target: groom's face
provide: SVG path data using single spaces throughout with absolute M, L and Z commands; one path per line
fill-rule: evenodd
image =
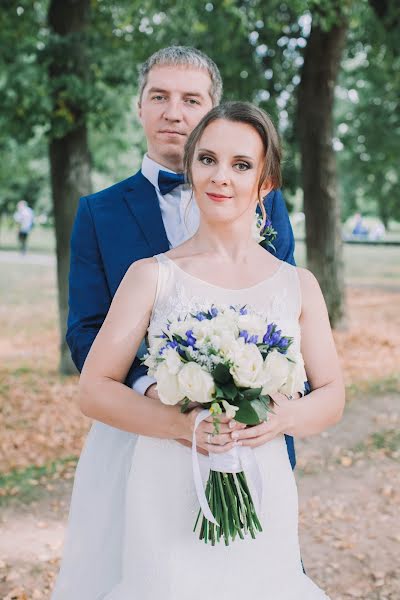
M 211 80 L 207 70 L 180 66 L 155 66 L 149 73 L 139 106 L 139 115 L 147 139 L 148 153 L 149 157 L 164 166 L 175 171 L 180 171 L 183 167 L 184 146 L 188 137 L 204 115 L 212 108 L 213 103 L 210 94 Z

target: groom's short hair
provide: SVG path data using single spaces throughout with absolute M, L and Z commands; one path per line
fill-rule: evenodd
M 152 68 L 156 66 L 180 66 L 206 70 L 210 76 L 211 82 L 210 94 L 213 106 L 218 105 L 221 99 L 223 86 L 221 74 L 217 66 L 213 60 L 205 54 L 196 48 L 184 46 L 170 46 L 159 50 L 149 57 L 141 66 L 139 70 L 139 104 L 141 102 L 143 91 L 148 79 L 148 75 Z

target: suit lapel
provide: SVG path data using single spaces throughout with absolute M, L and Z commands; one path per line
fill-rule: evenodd
M 133 214 L 140 227 L 147 242 L 154 254 L 158 254 L 169 250 L 169 244 L 161 214 L 158 198 L 154 186 L 139 172 L 133 179 L 129 190 L 126 191 L 124 197 L 130 210 Z

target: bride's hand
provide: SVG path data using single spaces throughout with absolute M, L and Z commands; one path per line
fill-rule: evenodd
M 233 431 L 231 435 L 232 439 L 236 440 L 238 445 L 243 446 L 256 447 L 260 446 L 273 439 L 278 435 L 287 432 L 292 427 L 292 417 L 291 404 L 294 400 L 289 400 L 285 395 L 277 393 L 273 396 L 274 404 L 273 409 L 274 413 L 269 413 L 268 421 L 261 423 L 261 424 L 249 427 L 241 431 Z
M 211 452 L 214 453 L 225 453 L 237 444 L 231 437 L 232 432 L 244 429 L 245 425 L 229 418 L 223 415 L 218 416 L 220 424 L 220 430 L 219 434 L 214 434 L 213 416 L 210 416 L 200 423 L 196 431 L 197 450 L 202 454 L 207 455 Z M 192 438 L 196 416 L 204 409 L 198 405 L 185 415 L 187 418 L 187 433 L 184 438 L 177 439 L 177 441 L 188 447 L 192 446 Z

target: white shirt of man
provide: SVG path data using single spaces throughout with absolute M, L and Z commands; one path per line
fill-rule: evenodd
M 160 170 L 174 172 L 157 163 L 145 154 L 142 164 L 142 174 L 154 187 L 156 192 L 160 207 L 162 218 L 169 243 L 170 248 L 176 247 L 194 235 L 198 228 L 199 224 L 199 210 L 193 197 L 191 188 L 186 184 L 180 185 L 176 187 L 169 193 L 162 195 L 158 187 L 158 176 Z M 135 391 L 141 394 L 145 394 L 146 390 L 155 383 L 155 379 L 146 375 L 137 379 L 132 386 Z

